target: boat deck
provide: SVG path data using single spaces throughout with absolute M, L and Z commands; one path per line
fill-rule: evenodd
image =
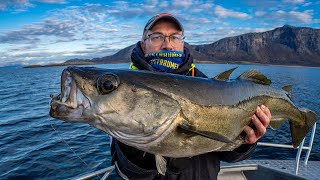
M 223 167 L 238 166 L 236 165 L 242 166 L 247 165 L 251 166 L 253 165 L 257 165 L 257 168 L 265 168 L 274 170 L 275 172 L 279 172 L 279 174 L 289 174 L 296 177 L 296 179 L 306 179 L 311 180 L 320 179 L 320 161 L 308 161 L 308 165 L 304 165 L 304 162 L 300 162 L 299 166 L 298 175 L 295 175 L 295 160 L 245 160 L 240 162 L 234 163 L 229 163 L 221 162 L 222 170 L 223 172 Z M 270 179 L 268 178 L 266 177 L 266 179 Z

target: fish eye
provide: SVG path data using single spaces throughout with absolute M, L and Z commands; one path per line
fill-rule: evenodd
M 104 91 L 108 93 L 109 92 L 113 90 L 114 88 L 114 87 L 111 81 L 108 80 L 106 81 L 102 84 L 102 88 Z
M 120 83 L 119 84 L 119 79 L 116 75 L 110 74 L 106 74 L 108 75 L 105 75 L 98 79 L 98 81 L 97 85 L 100 93 L 103 94 L 107 94 L 113 91 L 118 87 Z

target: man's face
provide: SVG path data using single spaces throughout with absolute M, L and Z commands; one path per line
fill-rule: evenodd
M 178 44 L 171 43 L 168 37 L 166 37 L 164 42 L 160 45 L 156 46 L 151 43 L 149 39 L 144 40 L 141 44 L 142 50 L 145 52 L 143 53 L 156 52 L 163 50 L 170 50 L 183 51 L 184 47 L 184 43 L 183 42 Z M 151 30 L 148 31 L 146 35 L 148 35 L 154 33 L 158 33 L 168 36 L 175 34 L 181 34 L 182 36 L 182 32 L 180 31 L 175 23 L 168 21 L 159 21 L 153 26 Z

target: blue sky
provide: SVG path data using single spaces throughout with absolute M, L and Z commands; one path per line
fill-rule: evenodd
M 268 1 L 250 0 L 214 0 L 206 1 L 176 0 L 168 1 L 164 0 L 124 1 L 95 0 L 91 1 L 77 0 L 0 0 L 0 66 L 19 64 L 25 65 L 32 64 L 44 64 L 61 62 L 75 58 L 88 58 L 101 57 L 113 54 L 119 50 L 135 43 L 141 39 L 143 27 L 150 17 L 158 13 L 167 12 L 174 14 L 184 24 L 186 41 L 191 44 L 208 44 L 223 38 L 251 32 L 262 32 L 286 25 L 320 28 L 320 1 L 300 0 L 272 0 Z

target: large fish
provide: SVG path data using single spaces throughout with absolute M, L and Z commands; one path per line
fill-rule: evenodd
M 306 109 L 298 109 L 290 99 L 289 87 L 278 90 L 268 85 L 272 82 L 258 71 L 254 70 L 247 71 L 234 80 L 229 80 L 229 76 L 235 68 L 226 71 L 211 79 L 144 71 L 109 69 L 102 69 L 90 67 L 69 67 L 62 72 L 61 81 L 61 94 L 52 98 L 50 116 L 67 121 L 88 123 L 93 126 L 104 131 L 123 143 L 156 155 L 157 166 L 160 173 L 165 173 L 165 163 L 161 157 L 189 157 L 213 151 L 231 151 L 243 143 L 243 128 L 251 123 L 250 119 L 255 112 L 257 106 L 263 104 L 269 108 L 273 116 L 270 125 L 275 128 L 280 126 L 284 120 L 289 119 L 293 146 L 297 147 L 318 118 L 315 113 Z

